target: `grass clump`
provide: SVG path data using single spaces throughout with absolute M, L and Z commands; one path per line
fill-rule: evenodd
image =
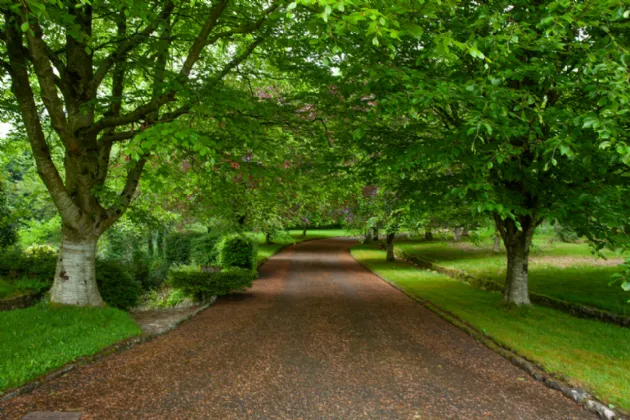
M 72 307 L 49 308 L 47 304 L 41 303 L 31 308 L 0 312 L 0 377 L 0 392 L 22 385 L 46 373 L 59 368 L 80 357 L 92 355 L 105 348 L 127 338 L 141 334 L 141 330 L 127 313 L 114 308 Z
M 502 295 L 476 289 L 444 275 L 422 270 L 403 262 L 386 262 L 383 251 L 363 245 L 353 248 L 352 254 L 357 260 L 382 277 L 401 286 L 410 293 L 429 301 L 472 325 L 500 343 L 542 366 L 550 372 L 560 375 L 575 385 L 588 389 L 597 397 L 626 411 L 630 411 L 630 329 L 591 320 L 577 318 L 562 312 L 544 307 L 534 306 L 528 311 L 517 311 L 506 308 L 502 303 Z

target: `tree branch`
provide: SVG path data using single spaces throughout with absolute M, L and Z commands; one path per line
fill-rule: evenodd
M 69 129 L 64 110 L 64 106 L 57 93 L 56 75 L 54 73 L 46 52 L 47 46 L 41 36 L 41 29 L 38 23 L 30 22 L 33 27 L 33 31 L 27 31 L 26 36 L 35 72 L 38 78 L 42 99 L 50 117 L 52 125 L 55 130 L 58 134 L 64 145 L 70 153 L 80 153 L 79 145 L 73 132 Z
M 72 200 L 51 157 L 49 148 L 46 142 L 30 82 L 27 68 L 26 57 L 23 53 L 22 34 L 9 23 L 13 16 L 5 10 L 5 19 L 7 23 L 5 29 L 5 35 L 10 64 L 10 72 L 12 83 L 12 90 L 18 102 L 36 163 L 39 175 L 50 193 L 56 206 L 60 213 L 64 222 L 73 227 L 77 227 L 86 216 Z
M 88 85 L 88 96 L 95 99 L 98 88 L 109 71 L 116 63 L 123 59 L 125 55 L 141 43 L 146 40 L 148 36 L 154 32 L 162 21 L 170 17 L 174 9 L 175 5 L 171 0 L 167 0 L 159 16 L 142 31 L 135 34 L 121 43 L 116 50 L 105 59 L 95 73 L 93 78 Z

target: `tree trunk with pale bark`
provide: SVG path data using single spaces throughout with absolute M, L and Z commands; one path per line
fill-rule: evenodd
M 501 220 L 499 216 L 495 215 L 495 221 L 497 229 L 500 233 L 507 251 L 507 269 L 504 290 L 504 302 L 510 305 L 523 306 L 531 304 L 528 287 L 528 267 L 529 255 L 531 243 L 535 229 L 541 221 L 529 215 L 522 216 L 518 216 L 517 219 L 521 226 L 521 230 L 517 226 L 516 221 L 509 218 Z

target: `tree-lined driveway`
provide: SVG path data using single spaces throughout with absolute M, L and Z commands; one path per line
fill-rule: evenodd
M 188 419 L 193 418 L 239 419 L 258 418 L 308 419 L 313 418 L 402 418 L 406 419 L 443 418 L 593 418 L 590 414 L 556 392 L 533 380 L 516 367 L 365 270 L 350 256 L 348 249 L 354 242 L 347 239 L 330 239 L 302 243 L 286 249 L 269 260 L 261 269 L 261 277 L 247 293 L 221 299 L 214 306 L 170 333 L 127 351 L 80 368 L 39 388 L 33 393 L 0 404 L 0 418 L 18 418 L 31 411 L 81 411 L 85 418 L 127 419 L 134 418 Z

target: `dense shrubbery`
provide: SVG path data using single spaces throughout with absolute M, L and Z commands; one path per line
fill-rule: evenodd
M 5 276 L 10 279 L 25 277 L 43 282 L 52 282 L 55 273 L 56 263 L 56 253 L 42 252 L 35 252 L 28 255 L 17 249 L 0 254 L 0 276 Z
M 218 252 L 216 245 L 220 241 L 221 237 L 211 234 L 206 234 L 193 238 L 191 242 L 190 257 L 190 263 L 203 266 L 211 266 L 217 264 Z
M 151 290 L 159 288 L 168 278 L 169 264 L 165 260 L 160 258 L 156 258 L 151 261 L 149 271 L 148 277 L 146 283 L 143 283 L 143 288 L 147 290 Z
M 169 276 L 169 284 L 175 288 L 183 291 L 188 295 L 198 298 L 203 296 L 207 297 L 215 295 L 219 296 L 228 294 L 235 291 L 243 290 L 251 286 L 253 281 L 258 276 L 255 270 L 234 267 L 221 272 L 202 272 L 197 269 L 192 267 L 181 266 L 170 270 Z
M 136 305 L 141 294 L 142 290 L 139 282 L 134 279 L 133 274 L 130 269 L 119 261 L 113 260 L 98 260 L 96 266 L 96 275 L 98 286 L 104 301 L 111 306 L 123 309 L 128 309 Z
M 250 238 L 243 235 L 236 234 L 223 237 L 217 245 L 217 249 L 219 258 L 218 261 L 220 266 L 225 268 L 234 267 L 238 267 L 250 270 L 254 268 L 256 263 L 256 243 Z
M 168 235 L 166 239 L 166 248 L 165 255 L 166 259 L 169 264 L 189 264 L 190 260 L 191 246 L 194 239 L 204 235 L 203 233 L 193 232 L 175 232 Z

